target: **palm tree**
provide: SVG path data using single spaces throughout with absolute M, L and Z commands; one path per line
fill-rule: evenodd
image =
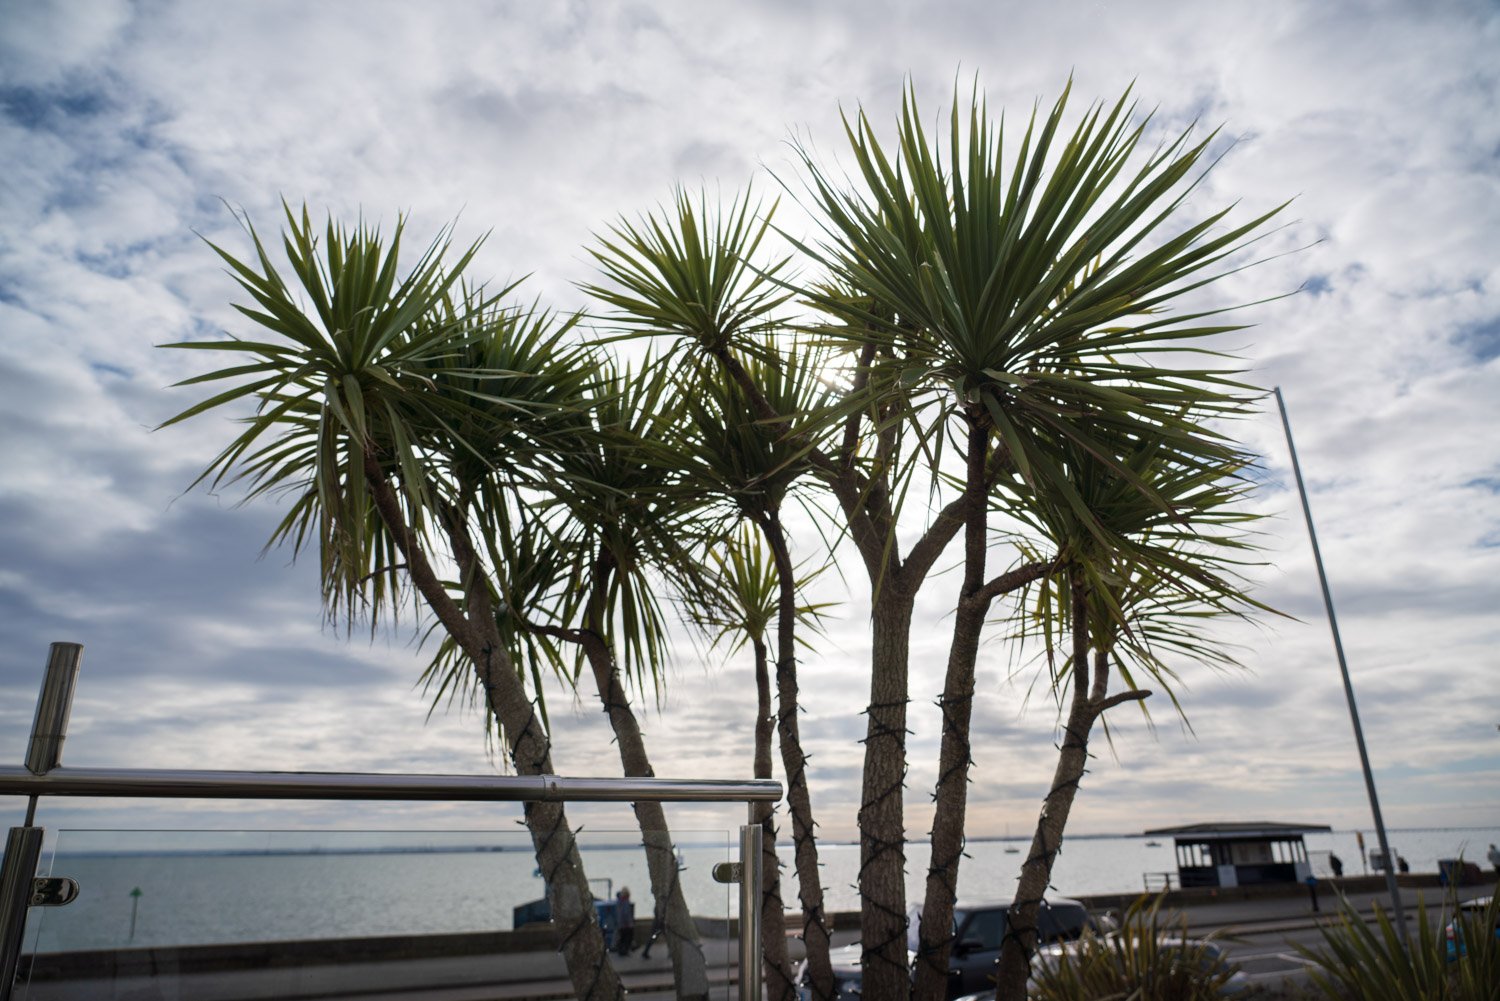
M 532 631 L 575 645 L 591 672 L 615 736 L 626 776 L 654 777 L 639 724 L 625 689 L 627 679 L 639 693 L 658 686 L 665 660 L 665 624 L 654 588 L 655 577 L 664 577 L 691 591 L 698 578 L 698 565 L 688 541 L 697 533 L 693 498 L 672 487 L 656 448 L 674 414 L 662 398 L 669 384 L 657 374 L 616 374 L 606 365 L 599 381 L 594 402 L 592 448 L 570 452 L 563 463 L 567 473 L 552 488 L 559 512 L 567 518 L 555 537 L 571 556 L 565 593 L 577 598 L 571 625 L 566 614 L 553 624 L 534 624 Z M 675 851 L 661 803 L 639 801 L 633 804 L 642 831 L 654 898 L 665 902 L 666 936 L 679 998 L 707 998 L 707 970 L 696 928 L 683 895 Z
M 856 377 L 867 391 L 871 451 L 886 462 L 870 471 L 865 489 L 840 495 L 877 590 L 877 625 L 861 828 L 865 985 L 875 994 L 895 997 L 906 985 L 900 767 L 904 764 L 907 602 L 880 600 L 883 593 L 909 594 L 929 564 L 919 558 L 964 526 L 964 571 L 943 698 L 944 735 L 915 990 L 924 999 L 944 992 L 963 834 L 970 751 L 968 726 L 979 637 L 990 603 L 1004 592 L 1042 579 L 1056 564 L 1044 556 L 992 578 L 986 568 L 988 505 L 1006 506 L 1005 484 L 1046 485 L 1084 518 L 1085 505 L 1058 457 L 1062 445 L 1105 456 L 1109 436 L 1150 435 L 1172 450 L 1213 463 L 1233 454 L 1203 424 L 1243 406 L 1226 372 L 1145 363 L 1170 351 L 1192 353 L 1206 337 L 1234 328 L 1205 320 L 1215 309 L 1173 317 L 1166 311 L 1180 296 L 1215 279 L 1274 212 L 1222 229 L 1227 210 L 1182 222 L 1180 210 L 1214 138 L 1180 134 L 1143 158 L 1136 155 L 1147 126 L 1125 95 L 1112 105 L 1094 105 L 1071 132 L 1062 131 L 1067 91 L 1044 117 L 1033 115 L 1007 168 L 1003 124 L 994 122 L 977 94 L 964 115 L 956 99 L 944 138 L 929 143 L 913 93 L 907 92 L 891 154 L 863 112 L 847 123 L 858 188 L 803 153 L 812 205 L 823 219 L 824 242 L 799 245 L 827 276 L 810 299 L 835 320 L 828 336 L 861 358 Z M 889 519 L 862 533 L 857 506 L 896 495 L 919 470 L 938 482 L 945 474 L 941 448 L 949 438 L 964 454 L 948 475 L 962 487 L 902 563 L 893 559 Z M 1127 478 L 1149 503 L 1163 504 L 1146 483 Z M 911 441 L 902 452 L 898 435 L 903 428 Z
M 613 310 L 607 319 L 630 334 L 669 335 L 717 345 L 731 364 L 727 374 L 702 373 L 687 397 L 692 434 L 679 440 L 685 472 L 700 492 L 724 495 L 738 515 L 757 524 L 773 555 L 778 579 L 777 725 L 786 775 L 810 982 L 815 997 L 832 1000 L 836 991 L 828 949 L 831 935 L 818 870 L 815 829 L 797 718 L 795 573 L 781 519 L 781 507 L 797 479 L 810 470 L 809 458 L 828 425 L 826 389 L 820 380 L 823 357 L 820 352 L 780 351 L 770 335 L 779 325 L 778 312 L 791 295 L 777 285 L 785 261 L 758 270 L 749 263 L 769 228 L 746 197 L 719 214 L 679 190 L 671 217 L 618 222 L 592 252 L 607 281 L 585 289 Z M 663 361 L 691 372 L 700 371 L 701 361 L 672 344 Z
M 469 455 L 520 481 L 539 474 L 547 454 L 567 450 L 569 442 L 528 442 L 525 433 L 511 434 L 510 418 L 579 405 L 565 379 L 559 392 L 548 380 L 572 367 L 553 368 L 563 334 L 544 319 L 522 327 L 534 333 L 532 367 L 501 372 L 453 367 L 458 350 L 494 348 L 516 331 L 517 311 L 499 305 L 500 295 L 459 291 L 459 277 L 479 245 L 445 267 L 448 233 L 442 233 L 403 277 L 399 252 L 405 220 L 398 220 L 388 248 L 376 230 L 361 223 L 351 229 L 328 221 L 321 242 L 305 207 L 299 217 L 287 207 L 283 246 L 292 277 L 288 283 L 246 220 L 256 255 L 251 265 L 214 246 L 251 302 L 235 307 L 260 329 L 259 338 L 184 343 L 170 346 L 234 352 L 244 362 L 190 379 L 185 384 L 231 381 L 232 386 L 182 411 L 163 427 L 242 400 L 256 405 L 244 428 L 194 482 L 214 487 L 243 482 L 249 498 L 284 495 L 291 505 L 268 545 L 317 546 L 326 607 L 353 617 L 365 608 L 372 622 L 399 609 L 403 587 L 412 587 L 474 671 L 515 769 L 526 776 L 551 772 L 550 740 L 496 626 L 489 574 L 470 513 L 476 501 L 449 481 L 445 463 Z M 562 803 L 538 802 L 524 808 L 576 997 L 590 999 L 622 998 L 625 993 L 605 952 L 582 863 Z M 437 568 L 446 561 L 457 567 L 458 581 L 444 581 Z M 486 453 L 486 443 L 504 439 L 511 448 Z
M 1026 517 L 1062 570 L 1039 585 L 1036 603 L 1022 620 L 1022 638 L 1028 628 L 1039 630 L 1057 697 L 1071 687 L 1054 781 L 1043 803 L 1008 920 L 997 973 L 997 999 L 1025 999 L 1030 957 L 1037 945 L 1037 914 L 1085 768 L 1091 729 L 1111 707 L 1151 695 L 1140 683 L 1150 678 L 1167 690 L 1177 707 L 1171 659 L 1178 657 L 1221 668 L 1235 664 L 1231 654 L 1200 630 L 1207 619 L 1218 616 L 1242 616 L 1265 607 L 1246 596 L 1240 570 L 1251 544 L 1238 527 L 1253 518 L 1238 505 L 1248 486 L 1238 475 L 1248 456 L 1176 450 L 1162 437 L 1121 437 L 1103 456 L 1062 440 L 1053 446 L 1070 489 L 1058 490 L 1052 483 L 1020 487 Z M 1118 673 L 1126 689 L 1109 694 L 1111 671 Z
M 1148 352 L 1181 351 L 1231 326 L 1206 322 L 1213 311 L 1163 316 L 1173 299 L 1220 276 L 1222 261 L 1242 248 L 1271 214 L 1219 231 L 1225 211 L 1183 224 L 1175 221 L 1213 137 L 1194 143 L 1184 132 L 1128 171 L 1145 130 L 1127 97 L 1090 110 L 1071 134 L 1059 132 L 1068 94 L 1041 120 L 1034 114 L 1010 171 L 1003 162 L 1003 133 L 977 98 L 962 117 L 955 102 L 945 145 L 929 144 L 912 94 L 906 94 L 897 151 L 888 155 L 863 112 L 847 123 L 859 190 L 803 153 L 810 205 L 823 221 L 823 241 L 795 244 L 824 277 L 798 289 L 830 319 L 817 332 L 845 362 L 841 404 L 814 424 L 769 402 L 749 366 L 766 353 L 756 339 L 789 283 L 785 263 L 745 270 L 769 223 L 750 221 L 747 200 L 734 203 L 713 228 L 698 225 L 691 201 L 679 197 L 675 221 L 622 224 L 596 253 L 607 282 L 593 291 L 619 311 L 621 324 L 674 341 L 711 359 L 741 388 L 760 421 L 794 445 L 834 495 L 872 585 L 872 670 L 860 828 L 864 984 L 872 993 L 893 997 L 906 989 L 903 799 L 909 630 L 916 591 L 948 543 L 964 528 L 965 572 L 943 701 L 945 737 L 917 982 L 918 996 L 937 996 L 944 986 L 962 838 L 969 753 L 967 727 L 979 633 L 992 600 L 1049 572 L 1051 561 L 1035 560 L 994 578 L 987 575 L 987 509 L 1002 482 L 1052 482 L 1079 508 L 1052 450 L 1058 440 L 1097 450 L 1100 435 L 1151 430 L 1173 442 L 1214 443 L 1182 410 L 1206 418 L 1239 405 L 1223 372 L 1144 365 Z M 935 505 L 925 528 L 903 556 L 894 540 L 906 496 L 924 473 Z M 946 468 L 942 448 L 951 435 L 963 453 L 962 470 Z M 941 489 L 952 481 L 962 488 L 944 503 Z M 709 278 L 708 296 L 693 281 Z
M 731 655 L 748 643 L 752 651 L 757 695 L 753 751 L 753 776 L 758 779 L 773 778 L 773 737 L 775 729 L 770 678 L 768 637 L 777 612 L 780 590 L 774 565 L 756 531 L 744 526 L 708 548 L 707 558 L 713 564 L 717 584 L 688 607 L 688 616 L 708 635 L 711 647 L 725 647 Z M 759 803 L 753 806 L 752 821 L 762 827 L 762 908 L 764 978 L 770 998 L 794 1001 L 798 993 L 786 946 L 784 897 L 781 888 L 781 867 L 776 845 L 775 804 Z
M 581 368 L 591 372 L 586 410 L 556 411 L 538 417 L 549 440 L 573 440 L 573 447 L 552 457 L 548 480 L 494 495 L 485 510 L 485 536 L 492 548 L 491 564 L 508 574 L 497 581 L 497 623 L 517 658 L 534 665 L 540 660 L 573 683 L 586 668 L 611 725 L 624 771 L 628 777 L 653 777 L 654 772 L 627 687 L 657 695 L 666 658 L 666 626 L 656 588 L 663 579 L 688 592 L 697 591 L 702 571 L 689 542 L 702 529 L 695 523 L 698 498 L 674 485 L 661 443 L 677 413 L 664 370 L 647 365 L 644 373 L 618 372 L 606 359 L 580 355 Z M 663 903 L 665 934 L 680 998 L 705 998 L 708 990 L 706 960 L 683 893 L 672 839 L 661 803 L 638 801 L 633 806 L 642 834 L 654 897 Z M 453 674 L 464 669 L 454 645 L 446 644 L 426 673 L 440 696 L 457 685 Z
M 805 639 L 797 628 L 823 611 L 800 603 L 799 592 L 822 568 L 798 579 L 783 518 L 784 508 L 808 470 L 799 444 L 760 424 L 738 385 L 713 368 L 700 373 L 686 399 L 688 421 L 676 443 L 686 488 L 722 499 L 733 517 L 753 524 L 771 557 L 770 578 L 775 584 L 777 727 L 787 790 L 810 983 L 818 994 L 835 992 L 829 949 L 831 930 L 823 904 L 813 811 L 800 732 L 797 646 Z M 747 367 L 768 401 L 781 412 L 815 416 L 826 406 L 827 388 L 821 381 L 822 357 L 818 352 L 793 350 L 771 363 L 775 348 L 767 342 L 761 356 L 748 359 Z M 803 508 L 816 515 L 810 501 Z
M 797 718 L 796 635 L 798 608 L 795 571 L 781 520 L 782 507 L 797 480 L 808 471 L 805 437 L 815 429 L 787 435 L 785 428 L 761 425 L 757 405 L 792 414 L 809 429 L 825 419 L 820 353 L 781 353 L 767 334 L 777 325 L 776 313 L 790 296 L 774 284 L 782 263 L 758 272 L 747 264 L 766 232 L 765 222 L 754 218 L 748 198 L 717 215 L 679 191 L 673 219 L 618 223 L 593 253 L 610 282 L 585 289 L 615 311 L 607 319 L 633 332 L 703 330 L 711 337 L 734 338 L 748 345 L 744 366 L 751 368 L 759 403 L 747 399 L 737 381 L 708 370 L 674 347 L 662 362 L 695 374 L 691 389 L 684 394 L 686 433 L 674 437 L 685 487 L 696 494 L 723 498 L 734 516 L 754 522 L 770 547 L 778 579 L 777 726 L 785 771 L 810 979 L 815 996 L 831 999 L 836 991 L 828 951 L 830 934 L 818 869 L 815 829 Z M 774 984 L 784 975 L 772 972 Z

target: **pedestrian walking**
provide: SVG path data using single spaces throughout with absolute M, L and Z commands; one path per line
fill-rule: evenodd
M 649 935 L 641 954 L 642 959 L 648 959 L 652 945 L 664 934 L 666 923 L 666 914 L 665 901 L 660 897 L 656 897 L 654 906 L 652 923 Z
M 629 887 L 623 887 L 616 896 L 616 953 L 622 957 L 627 956 L 632 950 L 634 930 L 634 905 L 631 901 Z
M 1335 878 L 1341 878 L 1343 874 L 1344 866 L 1342 861 L 1337 854 L 1330 852 L 1329 859 L 1329 864 Z

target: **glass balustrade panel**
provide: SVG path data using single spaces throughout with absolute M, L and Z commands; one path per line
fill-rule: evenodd
M 507 995 L 529 983 L 550 997 L 568 990 L 568 973 L 550 922 L 529 834 L 523 831 L 132 831 L 64 830 L 51 833 L 39 874 L 75 878 L 80 888 L 77 899 L 64 906 L 31 908 L 15 997 L 21 1001 L 212 1001 L 369 995 L 457 997 L 489 989 Z M 612 947 L 619 948 L 617 895 L 628 889 L 636 920 L 631 950 L 611 960 L 633 992 L 661 990 L 669 998 L 674 988 L 670 952 L 662 938 L 645 948 L 652 931 L 653 897 L 639 830 L 589 830 L 577 836 L 599 918 Z M 720 830 L 673 830 L 681 889 L 700 931 L 713 997 L 730 997 L 729 964 L 737 953 L 729 919 L 737 913 L 736 889 L 713 880 L 714 865 L 738 858 L 738 834 Z

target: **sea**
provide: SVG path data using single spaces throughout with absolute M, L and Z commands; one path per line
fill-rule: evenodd
M 78 880 L 80 896 L 67 906 L 31 909 L 27 932 L 28 951 L 47 952 L 117 948 L 506 930 L 513 927 L 513 908 L 543 896 L 543 884 L 523 834 L 376 832 L 307 832 L 59 831 L 43 859 L 42 871 Z M 1054 892 L 1063 896 L 1139 891 L 1176 867 L 1171 838 L 1153 844 L 1140 836 L 1074 836 L 1067 839 L 1054 871 Z M 713 867 L 737 856 L 737 835 L 727 831 L 677 831 L 676 836 L 685 895 L 692 910 L 702 916 L 732 916 L 737 903 L 733 887 L 713 881 Z M 650 913 L 650 894 L 643 851 L 624 831 L 581 837 L 585 867 L 601 900 L 630 887 L 639 912 Z M 1484 865 L 1489 844 L 1500 842 L 1500 828 L 1391 830 L 1391 847 L 1417 872 L 1436 872 L 1439 859 L 1462 858 Z M 1027 846 L 1020 838 L 970 841 L 961 872 L 961 897 L 971 901 L 1010 899 Z M 824 843 L 819 848 L 828 910 L 857 911 L 858 844 Z M 1307 834 L 1306 843 L 1315 872 L 1328 876 L 1328 853 L 1340 855 L 1347 876 L 1367 871 L 1358 840 L 1362 833 L 1366 849 L 1377 848 L 1372 830 Z M 928 847 L 920 842 L 908 844 L 908 899 L 921 900 Z M 783 898 L 794 905 L 797 894 L 789 850 L 784 853 Z

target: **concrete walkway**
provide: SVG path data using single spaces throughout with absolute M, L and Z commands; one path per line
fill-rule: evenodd
M 1308 894 L 1196 903 L 1178 908 L 1186 919 L 1191 933 L 1201 935 L 1216 931 L 1222 934 L 1233 934 L 1239 931 L 1265 932 L 1281 929 L 1307 928 L 1338 919 L 1339 895 L 1328 883 L 1322 883 L 1318 893 L 1319 909 L 1315 912 Z M 1419 899 L 1431 912 L 1441 909 L 1448 896 L 1441 888 L 1402 888 L 1401 897 L 1408 919 L 1413 919 Z M 1348 893 L 1344 898 L 1363 916 L 1371 919 L 1377 906 L 1389 915 L 1392 909 L 1389 894 L 1383 889 L 1378 891 L 1361 889 Z M 1460 888 L 1457 892 L 1460 901 L 1494 893 L 1492 884 Z

